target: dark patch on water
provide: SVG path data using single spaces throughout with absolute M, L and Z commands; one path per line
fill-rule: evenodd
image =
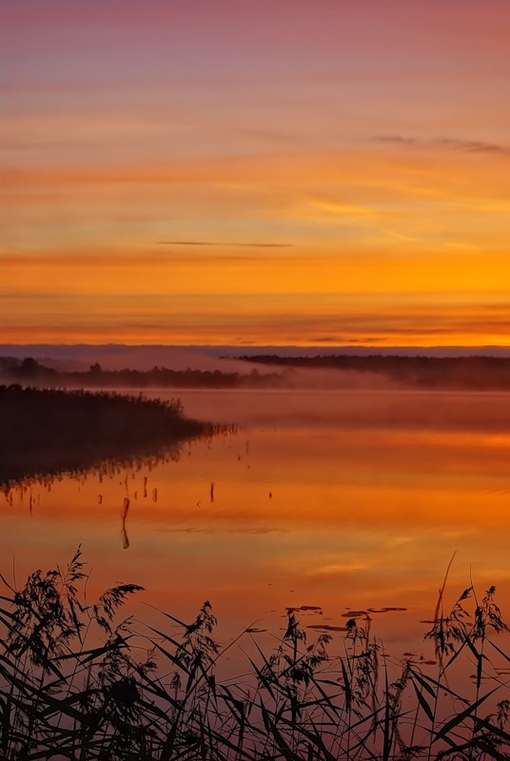
M 291 611 L 304 611 L 302 612 L 320 611 L 322 614 L 322 608 L 319 606 L 305 605 L 297 607 L 295 606 L 290 607 L 286 607 L 286 610 L 290 612 Z

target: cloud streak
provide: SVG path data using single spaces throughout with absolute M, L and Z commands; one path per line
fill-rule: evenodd
M 447 137 L 441 137 L 429 139 L 422 139 L 411 136 L 395 134 L 384 134 L 373 137 L 374 142 L 406 146 L 423 146 L 451 148 L 463 152 L 476 154 L 478 153 L 510 156 L 510 147 L 494 143 L 483 141 L 469 140 Z
M 295 245 L 291 243 L 267 242 L 241 242 L 205 241 L 181 240 L 164 240 L 157 243 L 160 245 L 168 245 L 198 247 L 239 247 L 262 248 L 289 248 Z

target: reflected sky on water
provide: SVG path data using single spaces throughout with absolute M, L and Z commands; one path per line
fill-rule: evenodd
M 466 394 L 418 392 L 242 392 L 178 391 L 189 416 L 214 422 L 238 422 L 239 430 L 183 444 L 177 458 L 119 468 L 106 467 L 86 475 L 31 483 L 0 498 L 0 543 L 3 574 L 20 582 L 28 571 L 67 562 L 79 543 L 91 568 L 90 595 L 118 582 L 135 582 L 148 588 L 140 597 L 137 611 L 143 618 L 153 614 L 143 603 L 152 603 L 190 621 L 205 598 L 211 601 L 227 639 L 249 625 L 278 631 L 286 606 L 311 607 L 301 612 L 305 625 L 343 627 L 348 611 L 372 609 L 373 625 L 398 656 L 413 640 L 418 648 L 436 599 L 449 559 L 456 553 L 447 588 L 447 600 L 452 603 L 472 579 L 480 590 L 495 582 L 503 612 L 510 606 L 509 515 L 510 491 L 510 398 L 503 394 Z

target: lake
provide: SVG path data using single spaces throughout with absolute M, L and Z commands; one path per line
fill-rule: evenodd
M 448 607 L 472 580 L 480 593 L 495 583 L 504 617 L 510 610 L 509 512 L 510 498 L 510 396 L 505 394 L 427 392 L 384 390 L 316 391 L 151 391 L 152 396 L 181 398 L 187 415 L 206 421 L 238 424 L 237 431 L 189 442 L 162 462 L 140 464 L 28 484 L 0 497 L 1 573 L 20 584 L 29 571 L 66 563 L 80 543 L 91 574 L 89 597 L 118 582 L 134 582 L 146 588 L 133 607 L 138 618 L 154 621 L 153 604 L 185 620 L 192 620 L 204 600 L 209 599 L 219 620 L 218 637 L 225 643 L 248 627 L 266 630 L 268 639 L 281 632 L 287 607 L 303 608 L 299 613 L 313 635 L 327 628 L 338 639 L 351 611 L 369 611 L 373 628 L 396 658 L 410 649 L 430 656 L 431 647 L 421 641 L 434 611 L 438 590 L 453 554 L 446 595 Z

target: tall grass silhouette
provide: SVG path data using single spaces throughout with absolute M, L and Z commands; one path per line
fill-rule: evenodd
M 411 759 L 502 760 L 510 758 L 508 656 L 500 640 L 508 631 L 491 586 L 480 600 L 471 586 L 462 593 L 450 612 L 444 612 L 444 583 L 428 637 L 435 650 L 435 671 L 414 655 L 395 661 L 372 632 L 368 615 L 350 618 L 339 643 L 326 631 L 309 642 L 296 609 L 287 610 L 287 624 L 274 651 L 267 653 L 257 644 L 256 629 L 250 627 L 223 649 L 215 639 L 216 620 L 209 602 L 205 602 L 190 624 L 160 610 L 161 626 L 150 625 L 121 614 L 128 598 L 142 588 L 134 584 L 122 584 L 107 590 L 94 602 L 87 600 L 87 576 L 79 547 L 69 564 L 46 572 L 34 571 L 19 590 L 2 576 L 5 594 L 0 597 L 0 758 L 5 761 L 56 759 L 126 761 L 210 761 L 407 761 Z M 235 680 L 222 675 L 221 660 L 234 647 L 246 658 L 247 670 Z
M 0 386 L 0 486 L 22 481 L 27 478 L 69 472 L 83 472 L 106 461 L 126 462 L 135 458 L 161 456 L 184 441 L 202 436 L 211 436 L 228 428 L 228 426 L 215 426 L 186 418 L 180 400 L 174 399 L 167 401 L 113 393 L 24 388 L 18 385 Z

